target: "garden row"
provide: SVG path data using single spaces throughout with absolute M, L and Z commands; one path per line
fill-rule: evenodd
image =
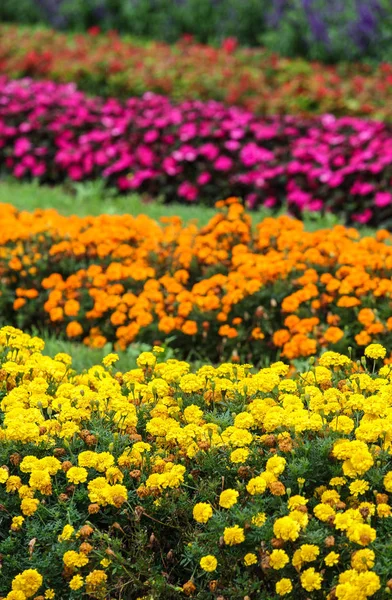
M 173 46 L 158 42 L 141 44 L 124 40 L 114 33 L 96 36 L 79 34 L 72 36 L 48 30 L 38 31 L 2 25 L 0 29 L 0 71 L 12 78 L 27 76 L 50 79 L 60 82 L 74 82 L 87 93 L 126 98 L 130 96 L 151 92 L 169 95 L 175 100 L 212 99 L 240 105 L 256 113 L 269 114 L 316 114 L 331 113 L 338 115 L 371 116 L 377 119 L 390 120 L 392 116 L 392 65 L 386 63 L 376 67 L 342 64 L 334 67 L 321 64 L 282 58 L 261 49 L 252 50 L 236 49 L 235 41 L 227 40 L 220 49 L 184 40 Z
M 51 358 L 42 354 L 44 343 L 8 326 L 0 330 L 1 417 L 0 440 L 1 563 L 0 593 L 5 600 L 68 598 L 123 598 L 158 597 L 162 600 L 187 597 L 209 600 L 221 598 L 259 600 L 283 597 L 298 600 L 329 598 L 335 600 L 384 600 L 391 591 L 392 472 L 391 467 L 391 365 L 374 368 L 387 351 L 376 343 L 365 348 L 364 369 L 343 355 L 327 351 L 312 370 L 287 376 L 288 367 L 279 361 L 254 374 L 248 365 L 205 365 L 193 374 L 188 363 L 161 359 L 159 347 L 138 356 L 138 368 L 124 373 L 115 372 L 116 354 L 106 356 L 102 363 L 79 375 L 71 367 L 71 357 L 63 353 Z
M 120 190 L 133 190 L 169 201 L 202 202 L 212 204 L 220 198 L 234 195 L 242 197 L 250 209 L 262 205 L 276 209 L 286 206 L 298 216 L 303 210 L 331 211 L 352 222 L 391 225 L 392 127 L 386 124 L 349 117 L 336 118 L 328 114 L 311 120 L 291 117 L 257 117 L 242 108 L 227 108 L 216 102 L 189 101 L 175 105 L 165 97 L 150 94 L 121 103 L 116 99 L 89 98 L 70 84 L 24 80 L 9 81 L 3 78 L 0 82 L 0 159 L 3 171 L 20 178 L 38 178 L 43 182 L 55 183 L 70 179 L 80 181 L 100 178 Z
M 78 0 L 18 0 L 18 8 L 16 12 L 13 0 L 2 0 L 0 7 L 0 21 L 31 23 L 44 23 L 63 30 L 96 32 L 102 30 L 116 30 L 126 34 L 174 42 L 184 34 L 193 35 L 198 41 L 218 44 L 230 36 L 235 36 L 241 44 L 248 46 L 264 46 L 289 56 L 297 56 L 328 61 L 355 60 L 390 60 L 392 56 L 391 34 L 392 28 L 390 0 L 285 0 L 272 3 L 268 0 L 213 0 L 178 0 L 174 2 L 170 0 L 91 0 L 82 3 Z
M 242 205 L 233 198 L 219 204 L 220 211 L 200 230 L 195 224 L 184 226 L 178 217 L 165 218 L 161 224 L 145 216 L 62 217 L 55 211 L 19 212 L 10 205 L 1 205 L 0 238 L 0 312 L 4 323 L 28 329 L 38 327 L 94 347 L 103 347 L 109 340 L 123 349 L 135 341 L 150 344 L 169 344 L 184 358 L 218 360 L 227 358 L 264 364 L 280 355 L 288 360 L 312 356 L 325 347 L 339 351 L 352 345 L 355 349 L 353 355 L 359 358 L 367 344 L 375 340 L 392 347 L 391 295 L 392 291 L 392 235 L 381 229 L 375 237 L 361 237 L 357 231 L 340 226 L 311 233 L 305 231 L 302 223 L 289 217 L 267 218 L 254 229 Z

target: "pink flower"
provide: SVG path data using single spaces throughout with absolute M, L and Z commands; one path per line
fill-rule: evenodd
M 363 212 L 352 216 L 352 219 L 357 222 L 361 224 L 365 224 L 369 222 L 373 215 L 372 211 L 370 209 L 366 209 Z
M 202 172 L 197 178 L 197 183 L 200 185 L 204 185 L 210 182 L 211 178 L 211 174 L 207 172 Z
M 25 137 L 21 137 L 16 140 L 14 146 L 14 154 L 16 157 L 20 157 L 24 155 L 25 153 L 29 152 L 32 147 L 32 145 L 29 139 Z
M 230 170 L 233 166 L 233 160 L 229 157 L 223 155 L 219 157 L 218 157 L 214 164 L 214 168 L 219 171 L 226 171 Z
M 184 181 L 178 188 L 178 194 L 179 196 L 184 198 L 189 201 L 194 201 L 197 199 L 198 195 L 198 189 L 188 181 Z
M 375 205 L 378 207 L 384 207 L 392 203 L 392 194 L 388 192 L 377 192 L 375 196 Z

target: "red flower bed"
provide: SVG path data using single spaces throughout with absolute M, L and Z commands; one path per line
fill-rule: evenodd
M 73 36 L 51 31 L 28 31 L 24 28 L 1 26 L 0 31 L 0 72 L 11 77 L 31 76 L 40 78 L 44 77 L 61 82 L 76 82 L 81 89 L 94 94 L 120 96 L 140 95 L 147 91 L 165 94 L 177 99 L 214 99 L 243 106 L 251 111 L 266 114 L 304 114 L 332 112 L 337 115 L 371 116 L 382 119 L 390 119 L 392 115 L 392 65 L 386 64 L 374 68 L 364 65 L 340 65 L 336 67 L 279 57 L 261 49 L 254 50 L 238 49 L 232 44 L 226 44 L 221 48 L 215 48 L 184 40 L 173 46 L 157 42 L 142 45 L 122 39 L 114 33 L 107 35 L 80 34 Z
M 123 102 L 115 99 L 89 98 L 72 84 L 65 85 L 27 80 L 9 81 L 2 79 L 0 83 L 0 159 L 4 169 L 18 178 L 34 178 L 53 183 L 69 178 L 76 181 L 101 178 L 121 190 L 134 190 L 154 196 L 160 194 L 167 200 L 199 201 L 212 204 L 220 198 L 232 194 L 242 197 L 251 208 L 261 205 L 278 209 L 287 202 L 292 212 L 299 214 L 304 210 L 331 211 L 344 215 L 347 220 L 388 224 L 392 203 L 391 185 L 392 173 L 392 127 L 386 124 L 349 117 L 339 119 L 329 115 L 309 120 L 296 117 L 258 117 L 242 108 L 228 108 L 217 102 L 188 101 L 175 105 L 165 97 L 149 94 Z

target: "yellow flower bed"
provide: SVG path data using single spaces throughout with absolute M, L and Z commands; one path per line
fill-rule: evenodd
M 116 355 L 110 353 L 101 364 L 79 374 L 72 370 L 71 357 L 60 353 L 53 358 L 43 355 L 44 342 L 9 326 L 0 330 L 0 516 L 1 598 L 9 600 L 64 598 L 179 598 L 183 597 L 270 600 L 274 598 L 352 600 L 387 598 L 392 586 L 391 514 L 392 472 L 392 367 L 381 363 L 387 351 L 377 343 L 367 347 L 362 362 L 354 362 L 344 355 L 328 351 L 307 371 L 290 374 L 288 366 L 279 361 L 257 372 L 251 366 L 226 363 L 214 368 L 207 364 L 194 373 L 186 362 L 161 359 L 160 347 L 139 355 L 136 368 L 122 374 L 115 369 Z

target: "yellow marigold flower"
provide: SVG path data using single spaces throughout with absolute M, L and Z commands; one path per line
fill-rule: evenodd
M 247 491 L 252 495 L 256 495 L 261 494 L 266 490 L 267 486 L 266 480 L 262 477 L 261 476 L 257 476 L 249 480 L 249 481 L 246 487 Z
M 266 470 L 273 473 L 276 476 L 280 475 L 284 470 L 286 465 L 286 461 L 283 457 L 275 455 L 267 460 L 266 466 Z
M 213 513 L 213 511 L 211 505 L 207 503 L 202 502 L 196 504 L 193 509 L 193 517 L 197 522 L 202 523 L 207 523 L 208 521 L 211 517 Z
M 329 482 L 332 487 L 339 487 L 345 485 L 347 481 L 344 477 L 334 477 Z
M 66 472 L 66 476 L 69 481 L 74 484 L 76 484 L 83 483 L 87 481 L 88 471 L 83 467 L 77 467 L 73 466 Z
M 385 518 L 390 517 L 392 513 L 392 509 L 391 506 L 385 503 L 381 503 L 377 505 L 377 515 L 381 518 Z
M 379 358 L 383 359 L 386 355 L 386 350 L 382 345 L 378 344 L 369 344 L 365 349 L 365 356 L 375 360 Z
M 316 590 L 320 590 L 323 578 L 321 574 L 315 571 L 316 570 L 312 567 L 305 570 L 302 574 L 300 578 L 302 587 L 309 592 Z
M 66 566 L 70 568 L 81 567 L 85 566 L 89 561 L 88 557 L 85 554 L 70 550 L 63 555 L 63 561 Z
M 27 569 L 15 577 L 12 582 L 12 591 L 19 591 L 23 592 L 26 598 L 29 598 L 35 594 L 41 586 L 43 582 L 43 577 L 37 570 L 33 569 Z
M 155 366 L 156 362 L 156 358 L 152 352 L 142 352 L 136 360 L 137 365 L 141 368 L 145 367 L 149 367 L 151 368 Z
M 52 588 L 46 590 L 44 595 L 45 599 L 49 600 L 53 600 L 55 597 L 55 592 Z
M 301 506 L 306 506 L 309 500 L 304 497 L 300 495 L 295 495 L 290 497 L 287 504 L 289 509 L 292 510 L 297 508 Z
M 238 500 L 239 492 L 233 489 L 228 489 L 223 491 L 220 495 L 219 502 L 219 504 L 221 507 L 229 509 L 230 508 L 236 504 Z
M 333 551 L 332 551 L 325 557 L 324 561 L 326 565 L 326 566 L 330 567 L 335 565 L 338 564 L 340 556 L 339 554 Z
M 278 570 L 282 569 L 289 562 L 289 558 L 287 554 L 284 550 L 280 549 L 274 549 L 269 556 L 269 564 L 273 569 Z
M 230 546 L 242 543 L 245 540 L 244 529 L 236 525 L 234 526 L 225 528 L 223 536 L 226 544 Z
M 349 540 L 363 546 L 365 546 L 373 542 L 376 538 L 376 531 L 370 525 L 361 523 L 355 523 L 348 528 L 347 532 L 347 536 Z
M 368 490 L 370 486 L 368 482 L 364 480 L 356 479 L 358 480 L 353 481 L 349 486 L 350 493 L 354 496 L 356 497 L 363 494 Z
M 7 479 L 6 486 L 6 490 L 8 493 L 18 491 L 22 485 L 22 484 L 21 480 L 19 476 L 11 476 Z
M 241 463 L 245 463 L 247 459 L 249 456 L 250 452 L 248 448 L 239 448 L 237 449 L 232 451 L 230 455 L 230 461 L 235 464 Z
M 40 502 L 38 499 L 30 498 L 24 498 L 21 503 L 21 509 L 22 513 L 26 516 L 30 516 L 34 514 L 38 508 Z
M 7 480 L 9 476 L 9 473 L 7 469 L 3 467 L 0 467 L 0 483 L 5 483 Z
M 244 563 L 246 566 L 250 566 L 257 563 L 257 556 L 253 553 L 247 553 L 244 557 Z
M 83 587 L 84 583 L 83 577 L 80 575 L 74 575 L 70 581 L 69 583 L 69 587 L 73 590 L 75 591 Z
M 102 359 L 102 363 L 105 367 L 109 367 L 119 360 L 119 358 L 118 354 L 114 353 L 110 353 Z
M 22 591 L 18 590 L 13 590 L 9 592 L 6 597 L 5 600 L 26 600 L 26 596 Z
M 101 566 L 105 568 L 109 567 L 112 561 L 106 558 L 105 558 L 100 561 Z
M 367 549 L 362 549 L 355 552 L 354 553 L 351 558 L 351 564 L 352 568 L 359 572 L 366 571 L 373 568 L 375 563 L 375 554 L 373 550 Z
M 200 563 L 199 563 L 202 569 L 207 572 L 211 572 L 216 570 L 218 563 L 216 557 L 212 555 L 206 555 L 200 559 Z
M 294 541 L 299 537 L 300 528 L 300 524 L 289 516 L 285 516 L 276 520 L 273 527 L 274 534 L 277 538 L 285 541 L 289 540 Z
M 265 523 L 267 519 L 267 517 L 265 513 L 260 512 L 258 513 L 252 517 L 251 522 L 254 526 L 259 527 L 263 526 Z
M 385 476 L 383 480 L 384 486 L 386 491 L 388 492 L 392 492 L 392 471 L 389 471 Z
M 315 545 L 311 544 L 303 544 L 300 548 L 301 557 L 302 561 L 307 562 L 315 561 L 320 552 L 319 547 Z
M 85 580 L 86 586 L 86 590 L 87 594 L 92 592 L 106 583 L 108 576 L 104 571 L 100 570 L 94 570 L 86 576 Z
M 316 505 L 313 510 L 313 514 L 321 521 L 325 522 L 332 517 L 335 517 L 335 511 L 330 505 L 321 503 L 317 505 Z
M 58 537 L 58 541 L 61 542 L 66 541 L 64 540 L 69 540 L 72 536 L 75 530 L 74 531 L 74 527 L 68 524 L 66 525 L 65 525 L 62 532 Z
M 17 531 L 20 530 L 24 522 L 24 517 L 20 516 L 14 516 L 12 519 L 11 527 L 9 528 L 13 531 Z
M 291 582 L 290 579 L 286 578 L 282 578 L 277 582 L 275 586 L 276 592 L 278 595 L 283 596 L 288 594 L 292 592 L 293 587 Z
M 78 465 L 81 467 L 95 468 L 96 465 L 98 461 L 98 456 L 96 452 L 90 451 L 83 451 L 85 452 L 81 452 L 78 456 Z

